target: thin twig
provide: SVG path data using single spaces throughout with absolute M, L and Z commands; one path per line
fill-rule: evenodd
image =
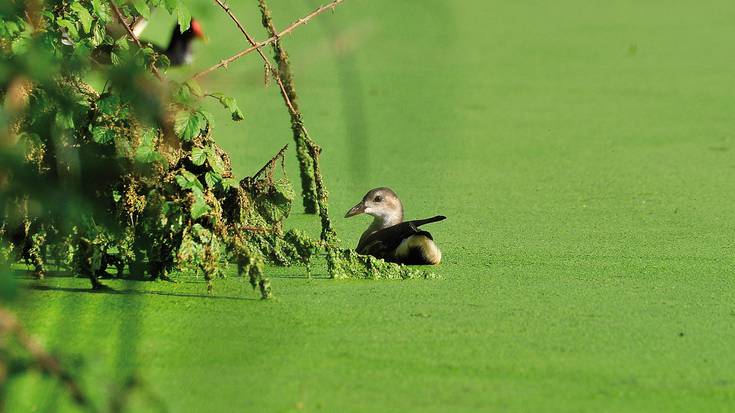
M 328 10 L 333 9 L 345 0 L 335 0 L 328 4 L 321 6 L 308 15 L 295 21 L 285 29 L 277 34 L 261 42 L 255 44 L 249 48 L 242 51 L 228 58 L 223 60 L 219 63 L 214 65 L 209 68 L 199 72 L 190 78 L 192 79 L 196 79 L 205 75 L 221 67 L 225 67 L 234 61 L 250 53 L 274 42 L 284 35 L 288 34 L 298 27 L 307 23 L 314 17 Z
M 268 59 L 259 47 L 257 51 L 264 63 L 266 71 L 274 77 L 286 100 L 286 103 L 291 113 L 295 113 L 296 111 L 286 92 L 285 87 L 281 78 L 277 71 L 273 67 Z M 255 41 L 244 28 L 237 18 L 231 11 L 230 7 L 225 4 L 222 0 L 214 0 L 231 18 L 245 37 L 251 46 L 257 46 Z
M 250 36 L 236 17 L 232 12 L 229 6 L 225 4 L 222 0 L 214 0 L 229 16 L 234 22 L 250 44 L 252 46 L 256 46 L 254 39 Z M 271 64 L 263 53 L 259 48 L 257 51 L 263 60 L 265 64 L 267 69 L 272 69 Z
M 260 176 L 264 171 L 270 167 L 272 168 L 275 164 L 278 159 L 283 157 L 286 150 L 287 150 L 288 146 L 289 145 L 285 145 L 282 149 L 266 163 L 259 171 L 254 174 L 252 178 L 256 178 Z
M 108 1 L 121 25 L 123 25 L 126 30 L 128 34 L 139 48 L 142 49 L 143 45 L 125 20 L 121 12 L 113 0 Z M 154 75 L 161 81 L 164 81 L 162 76 L 156 67 L 155 64 L 151 64 L 150 68 Z

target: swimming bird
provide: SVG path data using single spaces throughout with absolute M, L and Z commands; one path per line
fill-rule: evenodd
M 347 212 L 345 219 L 364 213 L 374 217 L 373 221 L 361 237 L 356 250 L 359 254 L 370 255 L 392 262 L 415 265 L 434 265 L 440 263 L 442 256 L 430 233 L 419 229 L 422 225 L 447 219 L 441 215 L 426 219 L 409 221 L 403 221 L 403 206 L 400 200 L 393 190 L 385 187 L 381 187 L 370 190 L 361 201 Z

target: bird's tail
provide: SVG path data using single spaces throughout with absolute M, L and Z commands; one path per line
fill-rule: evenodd
M 403 240 L 396 250 L 395 254 L 398 261 L 408 264 L 419 265 L 435 265 L 441 263 L 442 254 L 429 233 L 424 231 L 419 232 L 410 236 Z
M 425 219 L 416 220 L 408 221 L 416 227 L 419 227 L 426 224 L 441 221 L 446 219 L 446 217 L 441 215 L 438 215 L 433 217 Z

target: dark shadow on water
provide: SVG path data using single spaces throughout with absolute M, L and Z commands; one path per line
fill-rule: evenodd
M 256 298 L 246 297 L 222 296 L 201 294 L 168 292 L 160 291 L 147 291 L 131 289 L 121 290 L 116 290 L 109 287 L 96 290 L 88 288 L 60 287 L 36 284 L 25 287 L 29 289 L 41 291 L 52 291 L 97 294 L 126 295 L 138 296 L 149 295 L 167 296 L 191 298 L 218 299 L 223 300 L 248 301 L 260 301 Z
M 47 270 L 45 273 L 45 277 L 54 278 L 74 278 L 77 276 L 75 274 L 69 271 L 61 270 L 55 271 Z M 11 275 L 17 278 L 26 279 L 37 279 L 32 270 L 20 269 L 11 269 Z
M 326 275 L 318 275 L 309 277 L 304 275 L 269 275 L 268 278 L 275 279 L 292 279 L 315 280 L 323 280 L 330 279 L 330 277 Z
M 82 276 L 79 276 L 72 271 L 66 270 L 58 270 L 54 271 L 48 270 L 44 274 L 44 278 L 86 278 Z M 115 275 L 108 272 L 98 278 L 105 280 L 115 279 L 129 281 L 145 281 L 149 280 L 149 277 L 144 277 L 127 275 L 125 278 L 119 278 Z M 11 269 L 11 275 L 20 279 L 38 279 L 32 270 L 24 269 Z

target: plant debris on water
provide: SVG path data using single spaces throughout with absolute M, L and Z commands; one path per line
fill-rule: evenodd
M 275 66 L 259 51 L 267 66 L 267 76 L 275 78 L 290 115 L 300 168 L 305 211 L 320 214 L 322 234 L 318 240 L 299 230 L 283 228 L 296 195 L 284 169 L 286 146 L 251 177 L 235 178 L 228 154 L 215 143 L 212 115 L 201 109 L 201 100 L 209 96 L 219 101 L 236 122 L 245 118 L 235 99 L 220 93 L 206 93 L 193 79 L 179 84 L 162 77 L 166 61 L 135 37 L 112 38 L 104 29 L 118 15 L 128 19 L 141 16 L 140 6 L 75 2 L 49 4 L 36 20 L 28 20 L 24 3 L 12 3 L 11 11 L 0 20 L 3 39 L 0 49 L 9 71 L 3 72 L 4 100 L 9 103 L 2 125 L 2 212 L 0 231 L 3 241 L 0 256 L 7 264 L 20 260 L 31 266 L 35 275 L 42 279 L 50 268 L 67 270 L 90 278 L 93 288 L 105 288 L 100 279 L 110 276 L 170 280 L 178 274 L 202 276 L 211 292 L 215 278 L 224 277 L 227 266 L 232 263 L 266 299 L 271 295 L 269 283 L 264 274 L 264 263 L 308 266 L 314 256 L 325 250 L 329 274 L 335 278 L 407 278 L 428 276 L 425 272 L 363 256 L 340 246 L 328 215 L 327 196 L 319 170 L 319 148 L 304 128 L 287 55 L 278 40 L 266 1 L 259 1 L 264 25 L 272 37 Z M 107 78 L 104 88 L 99 92 L 83 79 L 94 70 Z M 110 66 L 99 66 L 94 57 L 101 47 L 115 55 Z M 184 9 L 183 3 L 168 8 L 173 14 Z M 47 63 L 33 72 L 26 69 L 39 66 L 41 60 Z

